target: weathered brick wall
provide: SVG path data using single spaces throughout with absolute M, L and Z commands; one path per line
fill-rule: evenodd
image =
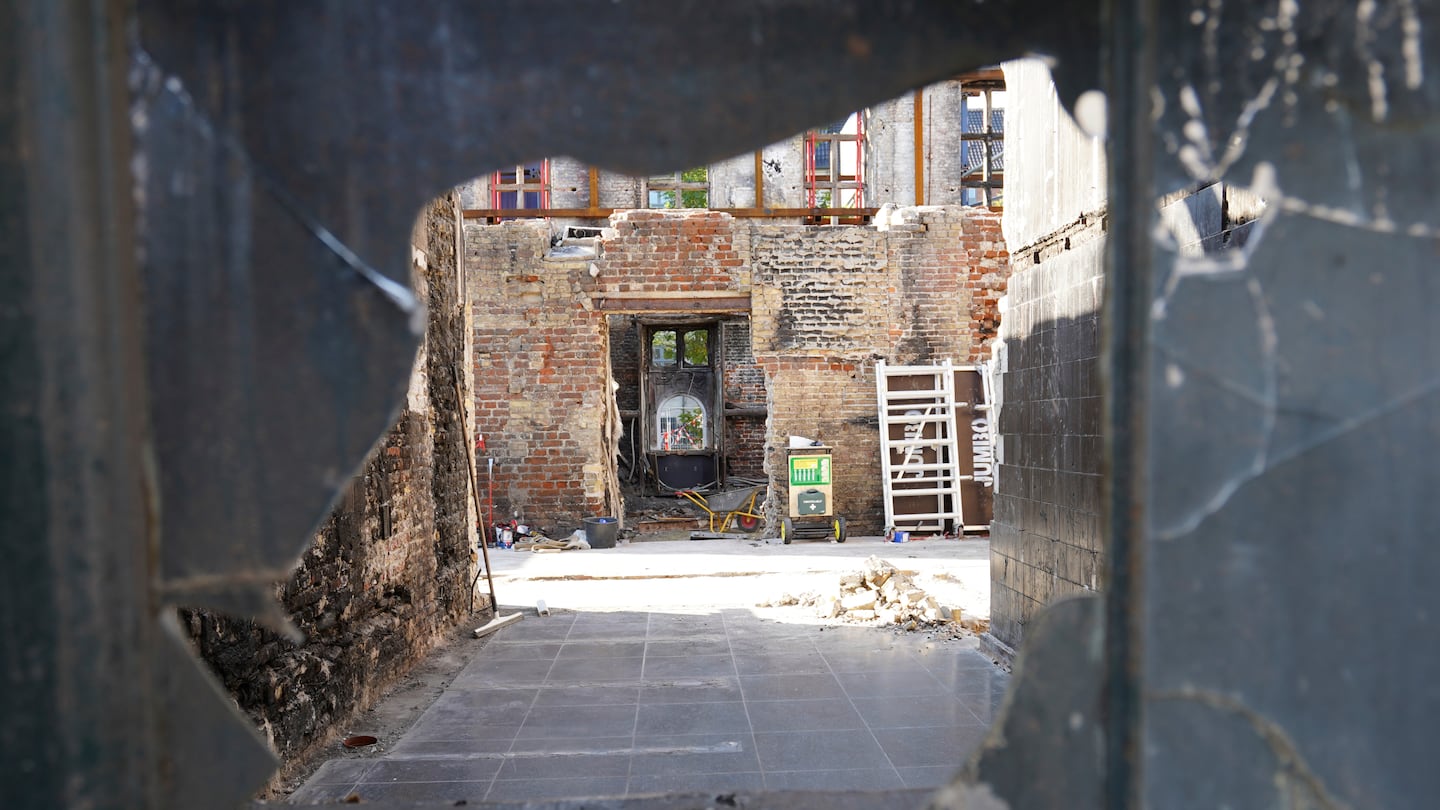
M 487 455 L 495 458 L 494 495 L 497 516 L 504 520 L 513 515 L 550 533 L 569 533 L 586 517 L 615 513 L 619 494 L 607 492 L 605 473 L 615 448 L 607 441 L 605 417 L 611 404 L 607 360 L 609 330 L 604 316 L 591 305 L 590 294 L 598 286 L 588 273 L 588 259 L 549 260 L 549 229 L 544 221 L 520 221 L 491 226 L 466 224 L 464 250 L 474 316 L 475 430 L 487 440 Z
M 724 387 L 723 398 L 727 408 L 764 408 L 766 401 L 766 374 L 754 357 L 749 317 L 722 321 L 724 370 Z M 735 414 L 725 417 L 727 469 L 729 475 L 750 478 L 764 478 L 763 464 L 766 436 L 766 418 L 762 415 Z
M 200 611 L 182 611 L 203 657 L 282 756 L 288 759 L 328 740 L 328 735 L 368 705 L 433 646 L 436 639 L 469 611 L 475 535 L 467 472 L 467 437 L 460 424 L 459 405 L 467 399 L 469 384 L 464 358 L 468 336 L 457 263 L 458 210 L 456 197 L 447 196 L 426 209 L 415 234 L 417 293 L 429 305 L 429 327 L 412 376 L 405 409 L 319 530 L 290 580 L 277 586 L 277 594 L 306 639 L 298 646 L 257 625 Z
M 972 280 L 972 273 L 1003 286 L 1006 256 L 995 248 L 997 215 L 973 208 L 925 207 L 898 210 L 884 230 L 865 228 L 804 228 L 754 226 L 753 246 L 755 287 L 752 293 L 752 332 L 756 356 L 770 378 L 770 421 L 766 468 L 775 483 L 783 483 L 788 435 L 804 435 L 835 447 L 835 506 L 857 533 L 878 533 L 884 530 L 874 363 L 879 357 L 895 364 L 967 359 L 978 353 L 982 332 L 972 320 L 972 297 L 997 295 L 996 291 Z M 772 491 L 771 515 L 778 515 L 788 493 L 778 484 Z
M 993 302 L 1003 288 L 1006 261 L 993 213 L 977 209 L 930 207 L 898 211 L 887 231 L 869 227 L 808 227 L 739 221 L 718 212 L 627 211 L 614 215 L 595 262 L 585 259 L 547 260 L 547 232 L 541 223 L 466 226 L 466 255 L 475 309 L 477 425 L 501 460 L 496 471 L 497 510 L 520 508 L 534 525 L 557 521 L 559 530 L 600 508 L 603 493 L 593 489 L 594 469 L 610 469 L 615 451 L 604 430 L 607 359 L 622 389 L 618 408 L 631 412 L 641 406 L 634 392 L 640 347 L 632 318 L 598 314 L 626 298 L 671 299 L 680 313 L 705 294 L 750 294 L 751 317 L 726 320 L 726 402 L 734 408 L 765 404 L 770 419 L 734 415 L 726 420 L 730 474 L 783 477 L 783 450 L 792 432 L 836 445 L 837 502 L 858 533 L 883 530 L 873 363 L 879 357 L 896 364 L 949 358 L 959 363 L 985 353 L 977 344 L 993 331 Z M 786 495 L 776 486 L 772 508 Z
M 611 219 L 611 232 L 604 240 L 594 291 L 604 295 L 675 295 L 711 292 L 747 292 L 751 283 L 747 260 L 749 231 L 728 214 L 704 210 L 682 211 L 634 210 L 616 213 Z

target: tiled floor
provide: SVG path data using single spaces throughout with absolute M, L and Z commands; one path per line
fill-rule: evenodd
M 870 790 L 940 786 L 982 738 L 1002 696 L 1007 677 L 977 652 L 958 643 L 934 644 L 921 635 L 903 635 L 882 629 L 781 624 L 739 609 L 697 614 L 583 612 L 528 619 L 499 632 L 414 726 L 380 758 L 339 759 L 325 764 L 292 798 L 292 802 L 331 800 L 356 792 L 365 799 L 496 800 L 616 796 L 672 791 L 795 789 Z

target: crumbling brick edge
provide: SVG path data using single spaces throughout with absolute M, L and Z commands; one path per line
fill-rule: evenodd
M 988 632 L 987 632 L 978 636 L 980 652 L 1008 671 L 1012 669 L 1017 651 Z

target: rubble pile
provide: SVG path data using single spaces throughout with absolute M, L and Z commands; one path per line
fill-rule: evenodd
M 787 593 L 775 599 L 758 603 L 756 607 L 782 607 L 793 606 L 814 607 L 819 618 L 864 622 L 878 621 L 912 631 L 924 628 L 935 630 L 947 628 L 958 636 L 966 632 L 980 634 L 988 631 L 990 621 L 985 618 L 962 616 L 960 609 L 943 606 L 916 584 L 909 575 L 883 559 L 871 555 L 860 571 L 842 575 L 839 582 L 838 595 L 825 595 L 809 592 L 794 594 Z
M 818 614 L 823 618 L 841 617 L 857 621 L 879 620 L 884 623 L 898 624 L 913 630 L 921 624 L 932 624 L 950 620 L 950 611 L 942 607 L 922 589 L 916 586 L 909 576 L 887 561 L 871 555 L 866 561 L 861 571 L 843 575 L 840 580 L 839 596 L 819 600 L 816 606 Z

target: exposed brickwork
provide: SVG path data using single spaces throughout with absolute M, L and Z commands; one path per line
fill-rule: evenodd
M 467 439 L 460 425 L 458 406 L 469 386 L 464 361 L 468 338 L 456 264 L 458 220 L 455 197 L 445 197 L 427 209 L 417 229 L 417 294 L 427 301 L 430 321 L 402 414 L 316 535 L 291 579 L 276 588 L 293 622 L 307 635 L 303 645 L 295 645 L 256 625 L 199 611 L 182 612 L 205 660 L 284 758 L 318 745 L 405 673 L 470 607 L 470 584 L 473 573 L 474 523 L 466 466 Z
M 602 257 L 597 263 L 600 272 L 593 290 L 603 294 L 649 294 L 708 292 L 743 292 L 749 289 L 748 229 L 728 215 L 704 210 L 670 212 L 635 210 L 615 214 L 611 219 L 611 234 L 604 240 Z
M 707 294 L 750 295 L 751 318 L 713 317 L 725 323 L 725 401 L 734 408 L 765 404 L 770 419 L 735 416 L 726 419 L 728 472 L 737 475 L 769 474 L 779 483 L 786 437 L 795 432 L 835 445 L 838 507 L 858 533 L 883 530 L 873 363 L 879 357 L 896 364 L 947 358 L 962 363 L 989 353 L 979 344 L 994 331 L 994 302 L 1003 287 L 1007 259 L 999 242 L 997 216 L 981 209 L 928 207 L 899 210 L 887 231 L 871 227 L 807 227 L 739 221 L 718 212 L 626 211 L 613 216 L 595 261 L 572 259 L 547 258 L 547 231 L 541 223 L 466 226 L 466 258 L 475 310 L 477 425 L 501 460 L 496 471 L 497 509 L 519 508 L 532 523 L 565 531 L 605 503 L 596 470 L 612 469 L 615 447 L 606 434 L 607 366 L 613 367 L 621 411 L 637 411 L 638 336 L 629 316 L 601 316 L 598 305 L 636 297 L 674 300 L 676 313 L 694 316 L 688 305 Z M 783 503 L 784 489 L 776 485 L 771 506 Z
M 609 330 L 604 316 L 589 303 L 597 284 L 589 275 L 587 260 L 547 261 L 550 234 L 544 221 L 526 221 L 487 226 L 466 224 L 465 255 L 474 321 L 475 430 L 486 438 L 488 455 L 496 459 L 494 474 L 497 516 L 505 518 L 518 513 L 526 522 L 553 532 L 574 530 L 584 517 L 614 513 L 619 493 L 608 494 L 604 476 L 615 449 L 607 439 L 606 416 L 613 404 L 607 367 Z
M 724 384 L 724 399 L 726 406 L 735 408 L 764 407 L 766 402 L 766 375 L 755 359 L 752 347 L 749 318 L 739 318 L 722 322 L 725 379 Z M 763 462 L 766 437 L 766 420 L 764 416 L 735 415 L 726 417 L 726 461 L 728 474 L 750 478 L 764 478 Z

